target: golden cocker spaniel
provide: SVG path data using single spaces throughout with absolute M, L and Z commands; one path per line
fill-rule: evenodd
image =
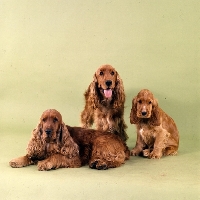
M 10 166 L 15 168 L 24 167 L 33 164 L 37 164 L 38 170 L 42 171 L 44 170 L 48 170 L 62 168 L 66 168 L 70 167 L 72 168 L 81 166 L 81 162 L 79 156 L 79 148 L 77 144 L 73 140 L 69 133 L 67 128 L 62 120 L 62 116 L 57 110 L 53 109 L 48 110 L 44 111 L 37 126 L 32 132 L 32 136 L 28 144 L 27 151 L 27 155 L 14 159 L 9 162 Z
M 112 66 L 108 65 L 104 65 L 99 67 L 95 74 L 94 73 L 93 79 L 85 93 L 85 107 L 81 114 L 81 126 L 85 128 L 90 128 L 94 122 L 97 130 L 108 131 L 120 136 L 122 140 L 127 141 L 128 137 L 125 131 L 127 127 L 124 121 L 124 110 L 125 96 L 123 84 L 122 80 L 117 72 Z
M 109 168 L 113 168 L 118 167 L 125 163 L 125 160 L 129 160 L 130 152 L 128 148 L 125 143 L 125 142 L 122 141 L 120 137 L 112 133 L 108 132 L 99 131 L 99 130 L 80 128 L 82 127 L 71 127 L 67 125 L 67 129 L 68 129 L 71 136 L 75 142 L 79 145 L 79 149 L 80 157 L 82 165 L 89 164 L 89 167 L 93 169 L 104 170 Z
M 176 125 L 173 119 L 164 112 L 158 105 L 157 101 L 149 90 L 143 88 L 138 94 L 132 101 L 132 107 L 130 115 L 130 120 L 131 124 L 136 124 L 137 130 L 137 139 L 135 147 L 131 151 L 131 155 L 142 155 L 149 158 L 160 158 L 164 155 L 176 155 L 178 150 L 179 142 L 179 133 L 177 129 Z

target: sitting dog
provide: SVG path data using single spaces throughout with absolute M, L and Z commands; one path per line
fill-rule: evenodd
M 112 66 L 108 65 L 104 65 L 99 67 L 93 76 L 93 80 L 88 87 L 85 93 L 85 105 L 84 109 L 81 113 L 81 126 L 84 128 L 90 128 L 94 123 L 97 130 L 106 131 L 119 135 L 122 140 L 126 141 L 129 138 L 125 131 L 127 127 L 124 120 L 124 108 L 125 96 L 123 83 L 118 73 Z
M 87 129 L 79 127 L 71 127 L 67 125 L 67 129 L 68 129 L 71 136 L 75 142 L 79 145 L 79 149 L 81 161 L 82 165 L 89 164 L 89 167 L 93 169 L 97 169 L 99 170 L 118 167 L 124 163 L 125 161 L 129 159 L 130 153 L 129 149 L 119 136 L 109 132 L 105 132 L 97 130 L 91 129 Z
M 38 170 L 42 171 L 43 170 L 48 170 L 62 168 L 73 168 L 81 166 L 81 162 L 79 156 L 79 149 L 78 145 L 74 142 L 67 129 L 63 121 L 61 115 L 58 111 L 53 109 L 48 110 L 44 111 L 37 126 L 32 132 L 32 136 L 28 144 L 27 151 L 27 155 L 14 159 L 9 162 L 10 166 L 15 168 L 24 167 L 33 164 L 37 164 Z
M 136 124 L 137 130 L 137 139 L 135 147 L 131 151 L 131 155 L 139 155 L 141 154 L 146 157 L 151 158 L 160 158 L 164 155 L 176 155 L 178 150 L 179 142 L 179 133 L 177 129 L 176 125 L 173 119 L 164 112 L 158 105 L 157 101 L 149 90 L 143 88 L 138 94 L 132 101 L 132 107 L 130 115 L 130 124 Z

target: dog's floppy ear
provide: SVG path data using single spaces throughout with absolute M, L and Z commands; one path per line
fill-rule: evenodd
M 133 124 L 137 124 L 139 122 L 139 118 L 137 116 L 137 97 L 133 98 L 132 102 L 132 106 L 130 114 L 130 123 Z
M 78 155 L 79 155 L 79 148 L 77 144 L 75 143 L 70 135 L 70 134 L 64 122 L 62 122 L 61 127 L 60 137 L 62 145 L 61 152 L 64 155 L 70 158 L 74 157 Z
M 114 84 L 116 84 L 115 89 L 115 97 L 114 108 L 120 107 L 124 105 L 125 99 L 125 94 L 124 89 L 123 82 L 118 73 L 119 72 L 115 72 L 117 73 L 116 83 Z
M 154 98 L 152 104 L 152 111 L 151 115 L 150 122 L 153 126 L 159 126 L 161 123 L 160 118 L 160 114 L 157 100 Z
M 98 91 L 98 85 L 97 81 L 96 74 L 94 74 L 93 79 L 93 80 L 88 87 L 88 88 L 85 93 L 85 95 L 84 93 L 85 97 L 86 104 L 88 107 L 88 105 L 94 109 L 96 109 L 98 104 L 100 103 Z
M 30 157 L 39 156 L 38 153 L 43 151 L 44 145 L 41 143 L 43 142 L 42 139 L 41 134 L 42 136 L 42 124 L 43 123 L 39 122 L 35 129 L 32 131 L 31 138 L 28 144 L 27 149 L 27 155 Z

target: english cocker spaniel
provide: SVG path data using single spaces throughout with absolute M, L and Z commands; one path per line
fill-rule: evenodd
M 81 166 L 81 162 L 79 156 L 79 148 L 77 144 L 73 140 L 69 133 L 67 128 L 62 120 L 62 116 L 57 110 L 53 109 L 48 110 L 44 111 L 36 128 L 32 131 L 32 135 L 27 148 L 27 155 L 14 159 L 9 162 L 10 166 L 14 168 L 24 167 L 33 164 L 37 164 L 38 170 L 42 171 L 44 170 L 48 170 L 62 168 L 66 168 L 70 167 L 73 168 Z
M 130 115 L 130 124 L 136 124 L 137 130 L 137 139 L 135 147 L 131 151 L 131 155 L 142 155 L 149 158 L 155 158 L 159 159 L 164 155 L 176 155 L 178 150 L 179 142 L 179 133 L 176 125 L 173 119 L 164 112 L 158 105 L 157 101 L 149 90 L 143 88 L 138 94 L 132 101 L 132 107 Z
M 93 169 L 104 170 L 109 168 L 113 168 L 118 167 L 124 163 L 125 163 L 125 160 L 129 160 L 130 152 L 128 148 L 125 143 L 125 142 L 122 141 L 120 137 L 114 134 L 109 132 L 105 132 L 97 130 L 91 129 L 87 129 L 79 127 L 71 127 L 67 125 L 67 127 L 71 136 L 75 142 L 79 145 L 79 149 L 81 161 L 82 165 L 89 164 L 89 167 Z
M 84 95 L 85 97 L 85 107 L 81 114 L 81 126 L 85 128 L 90 128 L 94 122 L 97 130 L 108 131 L 120 136 L 121 139 L 125 141 L 129 138 L 128 137 L 125 131 L 127 127 L 124 121 L 124 110 L 125 96 L 123 84 L 122 80 L 117 72 L 112 66 L 108 65 L 104 65 L 99 67 L 93 77 L 93 81 L 90 84 Z

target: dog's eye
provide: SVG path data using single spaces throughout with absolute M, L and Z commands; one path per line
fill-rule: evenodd
M 150 104 L 153 102 L 149 101 L 149 105 Z
M 55 117 L 53 120 L 54 123 L 58 121 L 59 120 Z
M 137 101 L 139 102 L 140 105 L 142 102 L 142 100 Z
M 45 122 L 46 120 L 46 118 L 43 118 L 42 121 Z
M 102 76 L 103 74 L 103 72 L 101 70 L 99 74 Z
M 112 76 L 115 74 L 113 70 L 111 73 Z

